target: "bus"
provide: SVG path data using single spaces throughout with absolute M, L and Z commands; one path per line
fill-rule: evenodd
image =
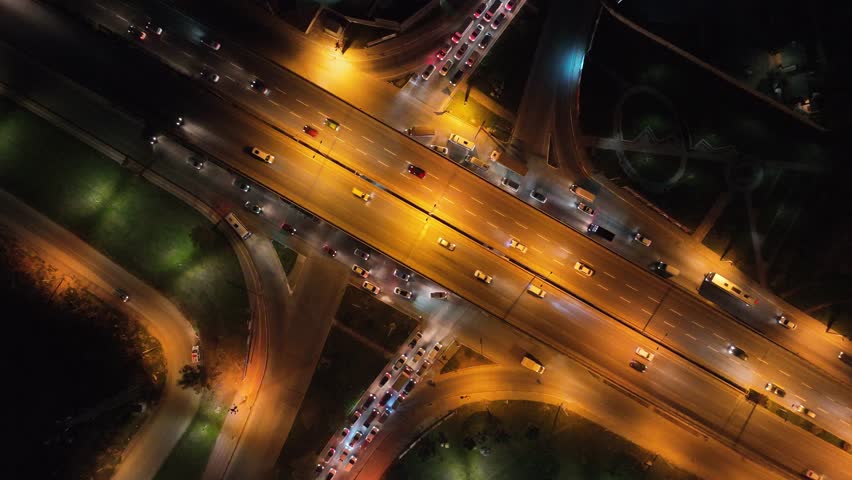
M 251 237 L 252 233 L 248 231 L 239 219 L 231 212 L 226 215 L 225 218 L 228 223 L 234 230 L 241 239 L 245 240 Z
M 714 272 L 710 272 L 705 275 L 705 282 L 711 284 L 726 293 L 732 297 L 737 299 L 747 306 L 752 306 L 758 303 L 758 299 L 752 295 L 744 291 L 739 287 L 728 280 L 719 274 Z

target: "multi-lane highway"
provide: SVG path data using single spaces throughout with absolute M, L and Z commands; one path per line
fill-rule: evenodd
M 554 309 L 549 325 L 565 328 L 566 312 L 580 317 L 588 314 L 588 308 L 551 287 L 544 288 L 551 293 L 543 301 L 523 293 L 532 276 L 528 270 L 540 270 L 553 281 L 612 311 L 625 322 L 641 329 L 651 315 L 634 312 L 642 308 L 674 310 L 666 320 L 676 328 L 693 324 L 684 339 L 674 340 L 675 335 L 661 335 L 667 344 L 690 355 L 702 355 L 708 345 L 697 341 L 716 337 L 716 351 L 732 337 L 722 328 L 730 322 L 706 322 L 716 314 L 686 293 L 671 289 L 663 282 L 617 258 L 582 237 L 572 239 L 577 246 L 559 239 L 521 240 L 531 246 L 524 256 L 502 246 L 517 232 L 534 225 L 534 231 L 558 232 L 565 228 L 531 210 L 517 206 L 520 202 L 497 190 L 400 136 L 389 135 L 390 142 L 376 145 L 376 138 L 389 137 L 379 128 L 370 129 L 368 122 L 353 119 L 352 114 L 314 110 L 313 117 L 317 123 L 329 115 L 350 128 L 316 140 L 304 138 L 306 145 L 295 144 L 248 115 L 226 109 L 202 95 L 191 97 L 195 104 L 189 105 L 188 93 L 177 86 L 171 95 L 158 95 L 161 102 L 184 113 L 190 120 L 184 134 L 246 173 L 351 232 L 376 247 L 514 323 L 512 304 L 518 299 L 518 307 L 530 300 L 535 301 L 529 312 L 542 308 Z M 795 368 L 784 365 L 784 372 L 803 381 L 815 390 L 834 393 L 835 407 L 828 398 L 825 410 L 842 421 L 849 394 L 796 359 L 783 359 Z M 746 385 L 753 385 L 755 373 L 773 382 L 776 374 L 769 363 L 744 373 L 736 364 L 729 368 L 730 357 L 707 353 L 708 365 Z M 386 149 L 397 156 L 403 151 L 428 171 L 436 172 L 444 181 L 427 188 L 403 189 L 404 184 L 418 180 L 406 177 L 405 163 L 381 151 Z M 754 360 L 774 348 L 748 332 L 735 331 L 737 344 L 743 344 Z M 257 144 L 276 152 L 279 160 L 270 167 L 238 152 L 246 146 Z M 395 193 L 405 197 L 413 206 L 378 188 L 318 154 L 311 146 L 369 177 L 379 180 Z M 577 258 L 591 263 L 598 273 L 588 280 L 573 273 L 570 267 L 560 268 L 554 259 L 569 265 Z M 496 277 L 491 287 L 479 284 L 470 276 L 477 267 Z M 444 251 L 435 241 L 438 235 L 453 239 L 459 246 L 455 252 Z M 351 195 L 352 186 L 375 193 L 374 199 L 366 204 Z M 363 156 L 382 159 L 388 166 L 380 168 L 365 159 L 358 160 L 357 147 L 372 154 Z M 498 256 L 466 236 L 487 242 L 502 253 Z M 358 137 L 366 137 L 354 148 L 340 147 Z M 526 270 L 503 258 L 507 253 L 526 266 Z M 245 102 L 255 93 L 237 91 Z M 433 212 L 428 202 L 438 199 L 442 202 Z M 226 131 L 215 125 L 223 120 L 229 125 Z M 262 115 L 266 104 L 253 105 Z M 681 324 L 672 322 L 676 316 L 685 317 Z M 509 212 L 518 211 L 518 217 L 509 218 Z M 145 95 L 143 86 L 133 94 Z M 463 232 L 449 225 L 464 225 Z M 610 328 L 625 328 L 606 321 Z M 148 69 L 140 67 L 141 75 L 148 75 Z M 462 206 L 470 208 L 472 213 L 461 212 Z M 529 323 L 528 315 L 517 315 Z M 25 26 L 38 31 L 38 25 Z M 561 270 L 551 274 L 549 267 Z M 708 330 L 699 337 L 694 333 Z M 10 25 L 10 32 L 20 29 Z M 92 61 L 80 56 L 83 63 Z M 731 323 L 729 328 L 742 329 Z

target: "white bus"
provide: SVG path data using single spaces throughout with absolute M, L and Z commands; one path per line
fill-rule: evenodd
M 752 306 L 758 303 L 758 299 L 752 295 L 742 290 L 742 289 L 717 273 L 711 272 L 705 275 L 705 282 L 708 282 L 742 302 L 748 306 Z
M 251 237 L 252 233 L 246 229 L 246 228 L 238 218 L 237 218 L 233 212 L 226 214 L 225 219 L 234 230 L 241 239 L 245 240 Z

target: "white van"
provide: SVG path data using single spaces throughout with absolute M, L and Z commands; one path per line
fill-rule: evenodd
M 595 200 L 596 196 L 592 193 L 582 188 L 575 184 L 572 184 L 569 188 L 570 191 L 579 197 L 582 198 L 591 203 Z
M 535 357 L 528 353 L 521 359 L 521 365 L 537 373 L 541 374 L 545 371 L 545 367 Z
M 466 149 L 471 151 L 475 149 L 475 144 L 469 140 L 466 139 L 457 134 L 450 134 L 449 141 L 458 145 Z
M 225 219 L 234 230 L 241 239 L 245 240 L 251 237 L 252 233 L 246 229 L 246 228 L 238 218 L 231 212 L 226 215 Z

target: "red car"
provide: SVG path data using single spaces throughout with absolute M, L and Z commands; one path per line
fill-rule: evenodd
M 474 18 L 479 18 L 485 10 L 487 7 L 487 3 L 483 1 L 477 8 L 473 14 Z
M 412 164 L 409 164 L 407 171 L 411 174 L 421 179 L 423 179 L 426 175 L 426 171 L 421 168 L 416 166 Z
M 318 134 L 318 130 L 313 127 L 309 125 L 305 125 L 303 128 L 303 132 L 313 137 L 317 137 Z
M 505 8 L 508 12 L 509 11 L 513 10 L 516 4 L 517 4 L 517 0 L 508 0 L 505 6 Z
M 337 255 L 337 251 L 333 248 L 327 245 L 323 246 L 323 251 L 328 255 L 332 257 L 334 257 Z

